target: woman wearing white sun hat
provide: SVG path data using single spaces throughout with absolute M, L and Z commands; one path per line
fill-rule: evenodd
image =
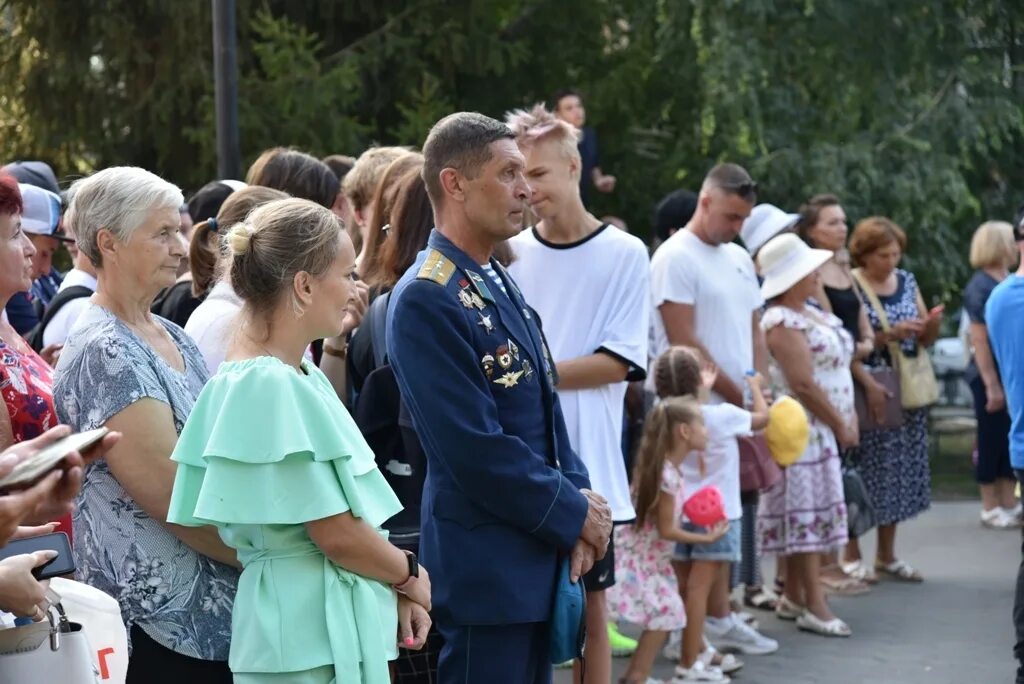
M 757 256 L 764 281 L 760 291 L 769 305 L 761 321 L 774 362 L 775 384 L 802 403 L 810 418 L 810 439 L 806 450 L 799 460 L 787 468 L 781 481 L 761 495 L 759 530 L 763 551 L 786 556 L 787 568 L 785 591 L 776 610 L 781 619 L 795 619 L 799 628 L 827 636 L 849 637 L 851 629 L 831 611 L 819 582 L 820 553 L 840 548 L 847 542 L 847 513 L 844 501 L 839 448 L 854 446 L 859 439 L 849 364 L 855 345 L 837 317 L 808 306 L 807 301 L 818 289 L 818 269 L 833 256 L 831 251 L 812 249 L 795 234 L 782 234 L 766 242 Z

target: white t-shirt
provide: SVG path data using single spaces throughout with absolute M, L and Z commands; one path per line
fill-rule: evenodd
M 193 312 L 186 323 L 184 330 L 194 340 L 202 355 L 210 374 L 214 376 L 225 359 L 232 334 L 236 328 L 236 320 L 243 307 L 243 302 L 227 281 L 222 280 L 215 284 L 207 297 Z M 307 347 L 303 357 L 307 360 L 313 362 L 312 348 Z
M 64 344 L 80 315 L 89 305 L 90 297 L 80 297 L 67 302 L 58 310 L 48 324 L 43 332 L 43 347 L 53 344 Z M 95 277 L 81 270 L 74 268 L 68 272 L 58 290 L 59 292 L 73 286 L 84 286 L 95 292 L 97 288 L 97 281 Z
M 221 280 L 214 286 L 207 297 L 190 316 L 184 328 L 185 332 L 196 342 L 211 375 L 215 374 L 225 358 L 230 340 L 230 334 L 235 330 L 235 320 L 242 309 L 243 303 L 228 282 Z
M 745 250 L 736 244 L 712 246 L 705 243 L 689 230 L 684 229 L 676 232 L 658 248 L 651 261 L 652 317 L 650 352 L 653 360 L 671 346 L 658 307 L 666 301 L 694 306 L 696 336 L 713 357 L 721 373 L 743 388 L 743 376 L 753 365 L 752 315 L 763 303 L 753 263 Z M 711 403 L 721 403 L 721 397 L 713 393 Z
M 736 437 L 751 435 L 752 416 L 750 412 L 728 403 L 701 406 L 707 432 L 707 446 L 704 453 L 706 472 L 702 479 L 699 469 L 699 456 L 695 453 L 688 454 L 680 467 L 683 477 L 684 497 L 688 498 L 698 490 L 706 486 L 716 485 L 722 493 L 726 515 L 729 520 L 735 520 L 742 517 L 739 464 L 739 455 Z
M 604 351 L 630 366 L 630 380 L 644 379 L 647 358 L 647 332 L 649 324 L 649 262 L 645 245 L 637 238 L 606 224 L 575 244 L 552 244 L 542 240 L 534 230 L 525 230 L 509 241 L 516 258 L 509 269 L 529 305 L 538 312 L 555 363 Z M 614 521 L 626 521 L 634 518 L 622 450 L 624 397 L 627 383 L 623 381 L 591 389 L 558 392 L 571 445 L 588 468 L 593 490 L 609 499 Z

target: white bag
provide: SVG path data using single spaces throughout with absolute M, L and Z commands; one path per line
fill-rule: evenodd
M 0 682 L 15 684 L 100 684 L 91 656 L 92 650 L 81 624 L 66 620 L 61 603 L 50 607 L 47 613 L 48 620 L 23 626 L 0 630 Z M 59 621 L 55 616 L 58 611 L 61 616 Z
M 95 588 L 82 583 L 62 578 L 52 578 L 49 586 L 62 597 L 61 603 L 69 617 L 82 625 L 91 647 L 92 660 L 99 677 L 99 684 L 124 684 L 128 666 L 128 653 L 127 632 L 123 622 L 119 604 L 114 598 Z

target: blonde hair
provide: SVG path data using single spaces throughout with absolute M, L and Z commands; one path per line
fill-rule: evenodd
M 699 402 L 691 396 L 665 398 L 654 406 L 646 419 L 633 473 L 633 486 L 636 515 L 635 528 L 642 528 L 653 512 L 660 498 L 662 475 L 667 455 L 676 445 L 675 428 L 680 425 L 690 425 L 704 420 Z
M 372 147 L 361 154 L 342 181 L 342 191 L 354 209 L 362 211 L 372 199 L 381 177 L 393 161 L 411 152 L 405 147 L 387 146 L 385 147 Z
M 987 221 L 978 227 L 971 240 L 969 261 L 972 268 L 979 269 L 996 266 L 1008 267 L 1014 263 L 1017 255 L 1017 249 L 1012 224 L 1002 221 Z
M 340 221 L 331 211 L 309 200 L 289 198 L 269 202 L 252 211 L 244 222 L 233 225 L 224 239 L 230 258 L 230 278 L 232 287 L 253 314 L 267 315 L 276 307 L 284 293 L 289 292 L 296 273 L 305 272 L 316 278 L 324 275 L 336 259 L 341 242 L 347 238 Z M 293 299 L 292 304 L 296 313 L 302 313 L 298 302 Z
M 543 104 L 537 103 L 531 110 L 519 109 L 506 114 L 506 123 L 515 136 L 517 144 L 524 149 L 542 141 L 551 141 L 559 143 L 567 157 L 579 159 L 578 144 L 580 137 L 580 131 L 545 108 Z

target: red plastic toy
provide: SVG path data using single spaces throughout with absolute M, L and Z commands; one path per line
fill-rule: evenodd
M 716 523 L 726 519 L 722 494 L 716 486 L 707 486 L 698 490 L 684 503 L 683 510 L 686 516 L 692 523 L 704 527 L 711 527 Z

